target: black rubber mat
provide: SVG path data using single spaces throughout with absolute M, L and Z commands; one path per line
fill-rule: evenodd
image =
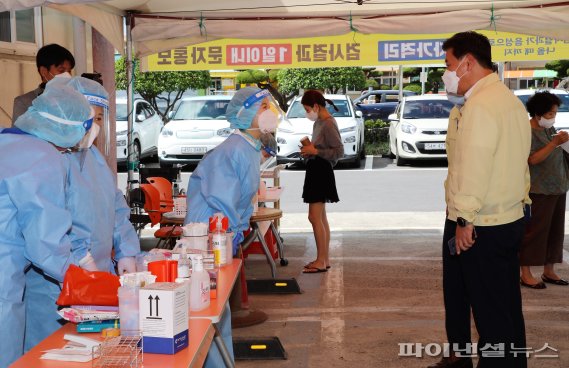
M 248 293 L 253 294 L 300 294 L 301 292 L 300 288 L 296 279 L 292 278 L 293 279 L 247 279 L 247 287 Z
M 235 360 L 282 360 L 287 359 L 287 354 L 278 337 L 260 337 L 256 338 L 233 338 L 233 347 Z

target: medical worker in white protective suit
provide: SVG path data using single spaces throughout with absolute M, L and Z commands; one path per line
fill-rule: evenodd
M 140 251 L 139 239 L 129 219 L 130 210 L 122 193 L 116 186 L 113 173 L 108 166 L 103 156 L 93 144 L 99 130 L 108 126 L 108 93 L 98 82 L 81 77 L 55 79 L 47 84 L 63 84 L 81 93 L 94 111 L 94 123 L 70 155 L 70 170 L 66 192 L 67 206 L 73 217 L 71 236 L 73 243 L 72 251 L 77 254 L 78 259 L 86 259 L 81 266 L 91 271 L 95 270 L 116 273 L 112 255 L 117 260 L 119 274 L 136 271 L 135 257 Z M 26 274 L 26 325 L 25 350 L 27 351 L 56 330 L 65 322 L 57 313 L 56 301 L 60 292 L 60 287 L 57 281 L 35 268 L 31 268 Z M 40 302 L 46 307 L 40 310 L 34 308 Z M 74 241 L 84 239 L 86 233 L 87 241 Z
M 69 87 L 59 86 L 47 89 L 34 100 L 31 107 L 16 120 L 14 128 L 5 129 L 0 132 L 0 324 L 0 368 L 5 368 L 23 354 L 25 317 L 24 295 L 25 283 L 25 270 L 31 265 L 61 283 L 70 263 L 79 264 L 80 260 L 71 253 L 71 240 L 68 234 L 72 225 L 72 215 L 66 210 L 65 189 L 69 167 L 68 152 L 67 148 L 75 146 L 85 134 L 84 124 L 91 116 L 91 108 L 83 96 Z M 41 311 L 46 305 L 30 305 L 30 312 L 35 313 Z
M 207 223 L 214 213 L 220 212 L 226 215 L 229 221 L 229 230 L 235 234 L 233 241 L 233 254 L 235 255 L 239 244 L 243 239 L 243 231 L 249 229 L 249 221 L 253 211 L 252 199 L 257 192 L 260 180 L 261 138 L 262 133 L 274 132 L 278 125 L 280 110 L 268 90 L 248 87 L 238 91 L 233 97 L 227 107 L 226 116 L 234 132 L 223 142 L 204 157 L 190 177 L 187 193 L 187 203 L 188 213 L 184 223 L 197 222 Z M 219 324 L 220 331 L 230 356 L 233 357 L 233 351 L 231 331 L 231 313 L 224 313 Z M 223 361 L 215 343 L 210 349 L 204 367 L 223 367 Z

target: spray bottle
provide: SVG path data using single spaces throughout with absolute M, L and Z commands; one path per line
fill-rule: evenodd
M 216 229 L 213 233 L 212 238 L 212 247 L 214 254 L 214 262 L 215 266 L 220 267 L 226 264 L 227 243 L 227 239 L 225 231 L 223 228 L 221 218 L 217 217 Z
M 210 303 L 210 278 L 208 272 L 204 270 L 203 263 L 203 258 L 201 255 L 197 255 L 192 258 L 192 270 L 190 291 L 191 295 L 190 300 L 190 311 L 199 311 L 208 307 Z

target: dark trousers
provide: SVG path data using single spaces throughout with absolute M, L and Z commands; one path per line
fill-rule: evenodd
M 519 265 L 518 254 L 524 230 L 524 221 L 521 219 L 512 223 L 496 226 L 476 227 L 477 238 L 472 248 L 456 256 L 451 256 L 447 243 L 455 235 L 456 223 L 446 219 L 443 240 L 443 284 L 445 311 L 445 323 L 448 341 L 451 345 L 456 343 L 462 351 L 471 342 L 470 315 L 471 309 L 480 339 L 478 343 L 479 368 L 527 368 L 527 359 L 521 351 L 516 358 L 511 350 L 512 346 L 516 349 L 526 348 L 525 330 L 519 281 Z M 504 344 L 502 350 L 504 357 L 489 357 L 491 349 L 480 350 L 487 344 Z

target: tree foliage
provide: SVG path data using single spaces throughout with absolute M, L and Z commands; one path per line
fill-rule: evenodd
M 242 71 L 238 74 L 237 73 L 236 79 L 237 83 L 246 84 L 255 84 L 269 81 L 269 76 L 267 72 L 263 70 L 255 69 L 250 70 L 246 70 Z
M 339 67 L 337 68 L 317 68 L 295 69 L 284 69 L 280 70 L 278 75 L 279 87 L 280 92 L 286 94 L 297 92 L 301 89 L 319 89 L 328 91 L 331 93 L 337 93 L 342 89 L 345 91 L 346 86 L 355 88 L 357 90 L 365 89 L 366 77 L 361 67 Z
M 374 79 L 366 79 L 365 83 L 365 87 L 372 87 L 374 89 L 378 89 L 379 87 L 379 83 Z
M 200 89 L 209 88 L 211 81 L 209 71 L 169 72 L 141 72 L 139 68 L 139 62 L 135 59 L 134 82 L 134 91 L 139 94 L 152 105 L 158 114 L 166 121 L 168 114 L 187 89 Z M 126 68 L 126 59 L 122 56 L 115 64 L 116 71 L 115 80 L 117 89 L 126 89 L 127 85 Z M 164 112 L 160 111 L 157 103 L 159 100 L 166 101 L 167 107 Z
M 569 60 L 556 60 L 545 64 L 545 68 L 549 70 L 552 70 L 557 71 L 558 75 L 556 76 L 561 79 L 569 76 Z

